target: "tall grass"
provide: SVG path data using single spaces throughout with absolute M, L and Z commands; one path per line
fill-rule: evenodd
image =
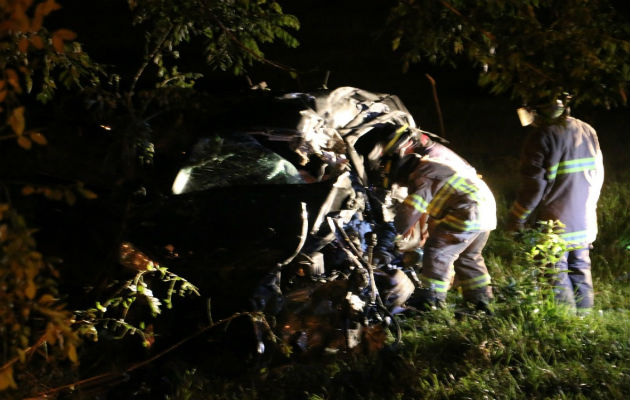
M 627 179 L 605 183 L 599 205 L 600 234 L 592 252 L 593 274 L 596 293 L 594 312 L 581 317 L 553 301 L 550 288 L 535 277 L 535 266 L 523 256 L 524 245 L 500 229 L 494 231 L 485 250 L 486 261 L 493 278 L 496 299 L 493 316 L 455 313 L 462 300 L 458 292 L 449 293 L 449 308 L 422 315 L 398 316 L 404 334 L 402 345 L 371 356 L 342 356 L 265 370 L 234 379 L 179 368 L 181 378 L 168 399 L 310 399 L 607 399 L 630 399 L 630 252 L 629 248 L 630 190 Z M 499 215 L 505 215 L 507 207 L 506 199 L 499 199 Z

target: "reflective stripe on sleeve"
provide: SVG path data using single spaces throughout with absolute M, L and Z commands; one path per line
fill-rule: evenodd
M 426 211 L 428 204 L 422 197 L 416 194 L 409 194 L 405 199 L 403 203 L 411 207 L 412 207 L 421 213 L 423 213 Z
M 595 170 L 596 166 L 595 157 L 589 157 L 587 158 L 583 158 L 572 160 L 562 161 L 555 165 L 548 168 L 547 178 L 552 181 L 558 175 L 574 173 L 589 170 Z
M 532 210 L 527 209 L 521 205 L 517 202 L 514 202 L 510 212 L 515 216 L 521 221 L 522 221 L 526 220 L 529 216 L 531 214 Z

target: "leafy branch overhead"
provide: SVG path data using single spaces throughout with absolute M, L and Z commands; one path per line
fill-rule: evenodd
M 565 92 L 572 93 L 577 104 L 582 102 L 609 107 L 627 104 L 628 86 L 630 79 L 630 25 L 627 14 L 616 8 L 615 3 L 608 0 L 585 1 L 581 0 L 495 0 L 486 2 L 459 0 L 398 0 L 389 17 L 388 25 L 393 32 L 393 49 L 401 53 L 404 69 L 408 69 L 412 64 L 427 61 L 438 64 L 455 66 L 466 60 L 480 69 L 479 84 L 488 87 L 494 94 L 509 93 L 513 99 L 529 103 Z
M 145 38 L 145 59 L 133 77 L 122 77 L 128 86 L 115 88 L 126 91 L 124 96 L 133 114 L 133 100 L 137 84 L 142 79 L 146 86 L 157 88 L 178 87 L 191 87 L 201 75 L 199 71 L 181 72 L 180 52 L 183 45 L 195 39 L 201 39 L 205 53 L 199 67 L 207 66 L 240 75 L 255 62 L 267 63 L 288 70 L 289 68 L 266 59 L 260 45 L 279 41 L 292 48 L 299 44 L 289 31 L 299 29 L 298 18 L 283 13 L 281 6 L 276 1 L 256 0 L 189 0 L 173 2 L 166 0 L 128 0 L 133 17 L 133 24 L 143 30 Z M 99 85 L 105 74 L 109 74 L 109 81 L 120 83 L 121 77 L 93 62 L 80 43 L 81 38 L 73 31 L 62 28 L 51 31 L 45 25 L 45 20 L 52 12 L 64 12 L 62 7 L 56 0 L 7 0 L 2 2 L 0 25 L 0 115 L 0 139 L 16 138 L 21 147 L 29 149 L 33 143 L 44 145 L 48 142 L 41 132 L 28 128 L 28 109 L 24 108 L 25 98 L 32 94 L 42 103 L 50 102 L 60 85 L 70 89 L 80 90 Z M 156 67 L 155 74 L 146 74 L 149 65 Z
M 62 7 L 53 0 L 38 2 L 30 0 L 8 0 L 2 2 L 0 25 L 0 117 L 2 121 L 0 125 L 0 140 L 15 138 L 20 146 L 25 149 L 30 149 L 33 143 L 44 145 L 48 142 L 42 133 L 29 127 L 27 123 L 28 111 L 24 106 L 24 97 L 34 94 L 37 100 L 43 103 L 50 101 L 59 85 L 69 88 L 97 84 L 99 69 L 82 49 L 80 44 L 73 40 L 77 37 L 73 31 L 66 29 L 47 30 L 43 20 L 51 13 Z
M 284 67 L 266 59 L 259 45 L 274 42 L 278 40 L 289 47 L 298 47 L 298 42 L 288 29 L 299 30 L 299 21 L 295 16 L 284 14 L 280 5 L 276 1 L 256 0 L 190 0 L 174 2 L 166 0 L 129 0 L 130 9 L 135 13 L 134 24 L 145 28 L 148 47 L 147 53 L 158 68 L 158 75 L 166 80 L 171 79 L 177 75 L 176 71 L 166 68 L 165 59 L 179 59 L 179 46 L 196 38 L 202 39 L 205 53 L 205 60 L 211 67 L 239 75 L 255 62 L 264 62 L 280 67 Z M 176 78 L 183 84 L 183 78 Z

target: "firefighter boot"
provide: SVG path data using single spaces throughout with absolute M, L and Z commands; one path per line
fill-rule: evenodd
M 439 293 L 433 290 L 425 288 L 417 288 L 406 303 L 409 306 L 419 311 L 429 311 L 434 310 L 441 309 L 445 307 L 445 303 L 446 293 Z

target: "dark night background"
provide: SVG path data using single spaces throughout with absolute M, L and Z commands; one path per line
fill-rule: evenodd
M 329 70 L 327 87 L 333 89 L 342 86 L 352 86 L 375 92 L 395 94 L 401 98 L 421 128 L 439 134 L 441 130 L 431 85 L 425 74 L 432 76 L 437 81 L 437 90 L 445 127 L 444 135 L 451 143 L 451 147 L 467 158 L 483 173 L 493 175 L 493 170 L 501 169 L 501 163 L 518 156 L 524 131 L 519 124 L 515 110 L 518 105 L 506 96 L 491 95 L 477 85 L 478 71 L 463 62 L 457 69 L 445 66 L 416 64 L 406 73 L 402 73 L 398 54 L 392 53 L 389 36 L 382 31 L 391 1 L 330 0 L 302 0 L 284 3 L 284 12 L 298 17 L 302 28 L 294 34 L 300 42 L 299 48 L 291 49 L 277 45 L 262 47 L 267 58 L 300 71 L 298 80 L 291 78 L 287 72 L 259 64 L 248 70 L 248 76 L 254 84 L 265 81 L 274 92 L 314 90 L 322 86 Z M 142 53 L 141 31 L 131 27 L 126 1 L 87 2 L 78 0 L 59 1 L 64 8 L 54 13 L 50 22 L 76 31 L 87 52 L 98 62 L 108 64 L 114 60 L 121 73 L 132 73 L 139 63 Z M 627 108 L 609 111 L 584 106 L 573 110 L 574 115 L 592 124 L 598 132 L 608 168 L 607 173 L 628 167 L 630 128 Z M 205 77 L 194 87 L 221 96 L 232 95 L 246 92 L 248 87 L 247 78 L 201 69 Z M 192 45 L 182 61 L 198 72 L 200 64 Z
M 391 1 L 329 0 L 303 0 L 287 2 L 283 5 L 285 13 L 294 15 L 300 20 L 301 29 L 294 33 L 301 46 L 291 49 L 278 45 L 262 47 L 266 57 L 280 64 L 292 67 L 299 71 L 298 79 L 292 79 L 288 72 L 262 64 L 254 65 L 247 74 L 253 84 L 265 81 L 274 93 L 315 90 L 321 88 L 329 72 L 327 87 L 353 86 L 373 92 L 393 94 L 399 96 L 422 129 L 442 134 L 431 85 L 426 73 L 435 79 L 444 125 L 444 137 L 450 141 L 450 147 L 470 162 L 485 178 L 500 204 L 506 205 L 511 201 L 518 184 L 518 158 L 526 130 L 520 126 L 516 112 L 518 104 L 507 97 L 492 95 L 477 85 L 478 71 L 463 62 L 456 68 L 422 64 L 412 66 L 407 73 L 403 73 L 398 55 L 392 52 L 389 36 L 382 31 Z M 196 137 L 210 136 L 226 124 L 247 122 L 248 116 L 264 113 L 264 109 L 254 110 L 255 103 L 240 100 L 252 95 L 247 77 L 212 71 L 203 65 L 202 51 L 192 43 L 181 51 L 182 57 L 179 70 L 201 72 L 205 75 L 194 87 L 210 102 L 200 102 L 187 113 L 187 131 L 168 128 L 170 121 L 155 122 L 152 127 L 156 135 L 156 155 L 149 191 L 169 191 L 180 164 Z M 132 27 L 127 0 L 118 0 L 89 2 L 78 0 L 59 0 L 63 8 L 50 16 L 49 28 L 64 27 L 75 31 L 86 52 L 97 62 L 104 64 L 127 79 L 133 76 L 142 60 L 143 50 L 142 29 Z M 572 111 L 574 115 L 592 124 L 598 132 L 603 152 L 607 177 L 626 176 L 630 163 L 630 118 L 627 108 L 606 111 L 600 108 L 581 107 Z M 78 167 L 62 162 L 54 165 L 88 184 L 97 182 L 98 173 L 92 171 L 106 155 L 101 145 L 91 144 L 91 154 L 82 154 L 84 167 Z M 105 214 L 117 219 L 117 211 L 104 210 Z M 75 111 L 64 118 L 81 118 Z M 498 209 L 499 222 L 507 210 Z M 102 234 L 94 232 L 97 240 Z
M 479 71 L 462 61 L 457 68 L 424 64 L 413 65 L 405 74 L 398 54 L 392 52 L 390 37 L 382 31 L 392 0 L 295 0 L 282 2 L 284 13 L 296 15 L 302 28 L 293 34 L 301 44 L 293 50 L 279 45 L 261 46 L 267 58 L 300 71 L 296 80 L 287 72 L 262 64 L 253 65 L 245 76 L 234 76 L 230 73 L 212 71 L 203 65 L 203 54 L 193 42 L 183 50 L 179 71 L 203 72 L 204 76 L 195 86 L 204 99 L 213 99 L 188 112 L 187 132 L 172 132 L 156 123 L 152 128 L 156 135 L 156 150 L 153 176 L 160 180 L 158 188 L 169 190 L 178 166 L 175 157 L 188 149 L 194 138 L 179 139 L 174 136 L 211 136 L 225 121 L 225 112 L 237 121 L 255 113 L 247 109 L 254 103 L 243 101 L 242 106 L 234 100 L 251 96 L 247 77 L 254 84 L 265 81 L 273 93 L 317 90 L 325 83 L 329 89 L 350 86 L 373 92 L 398 95 L 421 128 L 443 136 L 450 141 L 450 147 L 470 162 L 485 178 L 498 201 L 499 222 L 507 211 L 502 206 L 511 201 L 519 181 L 517 171 L 518 160 L 526 130 L 520 126 L 516 112 L 518 104 L 505 95 L 493 95 L 477 85 Z M 111 249 L 121 224 L 125 223 L 120 210 L 111 208 L 105 193 L 89 208 L 59 206 L 34 212 L 47 221 L 38 234 L 48 240 L 37 241 L 45 255 L 62 247 L 73 274 L 66 284 L 71 289 L 83 287 L 86 282 L 94 283 L 107 274 L 112 262 L 99 256 Z M 142 61 L 143 50 L 142 29 L 132 27 L 127 0 L 57 0 L 63 7 L 45 20 L 48 29 L 66 28 L 76 32 L 85 52 L 94 60 L 129 80 Z M 573 111 L 573 115 L 590 123 L 598 131 L 608 177 L 627 176 L 630 165 L 630 114 L 627 107 L 613 110 L 581 106 Z M 98 183 L 98 173 L 89 170 L 105 163 L 106 153 L 101 136 L 89 143 L 91 147 L 80 147 L 93 137 L 75 137 L 75 132 L 56 132 L 49 136 L 50 163 L 63 178 L 71 177 L 89 183 Z M 75 109 L 70 108 L 61 118 L 70 126 L 79 125 L 86 117 Z M 442 132 L 428 75 L 435 79 L 444 126 Z M 77 296 L 69 306 L 80 308 L 91 305 L 92 298 Z M 213 204 L 216 208 L 229 213 L 229 204 Z M 86 265 L 86 253 L 96 256 Z M 84 153 L 76 156 L 72 146 Z M 26 159 L 23 168 L 31 168 Z

